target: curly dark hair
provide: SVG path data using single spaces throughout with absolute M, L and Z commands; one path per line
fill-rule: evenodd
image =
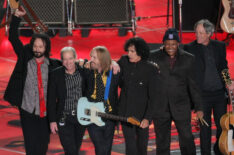
M 148 59 L 150 51 L 148 44 L 145 41 L 145 40 L 139 37 L 135 37 L 131 38 L 125 42 L 124 49 L 127 53 L 128 52 L 128 48 L 131 46 L 135 46 L 136 51 L 137 55 L 141 57 L 142 60 L 144 60 Z
M 33 34 L 31 39 L 30 42 L 30 48 L 33 49 L 33 45 L 36 39 L 39 38 L 42 40 L 46 47 L 45 48 L 45 57 L 49 58 L 51 49 L 51 42 L 49 36 L 46 34 Z

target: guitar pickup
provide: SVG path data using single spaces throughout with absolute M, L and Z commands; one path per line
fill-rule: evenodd
M 90 119 L 88 118 L 81 117 L 80 120 L 86 121 L 90 121 Z

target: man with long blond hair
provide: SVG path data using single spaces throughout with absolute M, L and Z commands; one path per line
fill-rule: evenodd
M 118 100 L 118 95 L 117 90 L 118 86 L 119 74 L 113 75 L 115 74 L 112 75 L 111 65 L 112 61 L 110 55 L 110 54 L 106 47 L 102 46 L 97 46 L 92 49 L 92 50 L 90 54 L 91 60 L 91 70 L 86 70 L 87 82 L 87 97 L 90 102 L 104 102 L 105 112 L 107 113 L 114 114 L 118 113 L 116 108 Z M 110 155 L 111 153 L 112 144 L 114 133 L 115 125 L 115 121 L 111 120 L 103 120 L 105 121 L 105 125 L 100 127 L 94 124 L 89 125 L 88 127 L 88 131 L 91 139 L 95 147 L 95 151 L 96 155 Z M 104 94 L 106 90 L 106 86 L 107 80 L 109 78 L 111 79 L 111 83 L 109 89 L 109 94 L 107 100 L 104 99 Z

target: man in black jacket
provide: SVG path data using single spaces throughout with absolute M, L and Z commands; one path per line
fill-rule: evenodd
M 170 155 L 171 126 L 172 120 L 174 122 L 179 134 L 179 141 L 181 153 L 183 155 L 195 155 L 196 151 L 195 147 L 194 140 L 191 129 L 191 105 L 193 105 L 196 112 L 198 118 L 202 118 L 203 114 L 201 104 L 201 98 L 197 87 L 191 76 L 191 71 L 194 59 L 192 55 L 186 52 L 179 48 L 179 42 L 180 42 L 177 31 L 174 29 L 168 29 L 165 34 L 163 39 L 164 47 L 158 51 L 150 55 L 149 60 L 153 63 L 157 64 L 159 68 L 159 75 L 162 80 L 161 81 L 162 87 L 161 92 L 160 101 L 155 104 L 155 109 L 153 119 L 155 129 L 156 137 L 157 155 Z
M 103 98 L 105 85 L 98 89 L 102 82 L 102 76 L 105 80 L 107 71 L 109 74 L 109 70 L 112 63 L 109 52 L 106 48 L 101 46 L 96 46 L 92 51 L 90 55 L 91 57 L 92 70 L 80 67 L 76 62 L 76 52 L 74 48 L 70 47 L 64 47 L 61 51 L 61 58 L 63 66 L 57 68 L 50 73 L 48 93 L 48 116 L 52 133 L 55 134 L 58 132 L 62 146 L 66 155 L 78 155 L 81 146 L 84 133 L 85 127 L 80 124 L 77 119 L 77 104 L 79 99 L 83 96 L 87 96 L 90 102 L 99 102 L 103 101 Z M 95 147 L 95 151 L 97 155 L 106 155 L 111 154 L 112 143 L 113 139 L 114 133 L 115 122 L 110 120 L 106 120 L 106 125 L 101 127 L 94 124 L 89 125 L 88 129 L 90 137 L 93 142 Z M 118 98 L 117 90 L 118 82 L 118 75 L 113 75 L 111 80 L 110 91 L 108 101 L 111 107 L 111 113 L 116 113 L 116 109 Z M 107 84 L 104 79 L 103 84 Z M 99 75 L 101 78 L 96 79 Z M 99 69 L 100 73 L 96 73 Z
M 86 75 L 87 79 L 87 86 L 86 93 L 88 101 L 93 103 L 94 105 L 98 102 L 104 103 L 105 113 L 117 115 L 118 97 L 118 90 L 119 74 L 112 74 L 111 63 L 112 63 L 111 59 L 110 54 L 107 48 L 103 46 L 96 46 L 91 50 L 90 55 L 92 70 L 85 70 Z M 90 124 L 87 128 L 91 139 L 95 147 L 95 155 L 111 155 L 111 152 L 113 140 L 116 121 L 110 119 L 104 118 L 105 125 L 101 126 L 94 124 Z
M 220 119 L 226 112 L 227 106 L 227 102 L 225 98 L 225 84 L 222 78 L 221 73 L 223 69 L 227 69 L 226 50 L 225 43 L 215 40 L 210 39 L 214 31 L 214 27 L 212 23 L 205 19 L 198 21 L 195 25 L 196 40 L 187 45 L 184 46 L 184 49 L 195 56 L 195 64 L 193 70 L 193 76 L 197 84 L 200 88 L 202 92 L 202 104 L 204 112 L 204 119 L 209 123 L 209 127 L 205 126 L 201 126 L 200 134 L 201 150 L 202 155 L 211 155 L 211 115 L 213 110 L 214 118 L 217 130 L 216 135 L 217 140 L 214 146 L 214 150 L 215 154 L 221 154 L 219 150 L 218 143 L 219 138 L 222 131 L 220 124 Z M 230 86 L 232 90 L 234 85 Z
M 160 81 L 159 81 L 157 68 L 147 62 L 147 59 L 149 55 L 149 48 L 146 42 L 142 38 L 136 37 L 137 38 L 132 38 L 126 41 L 125 46 L 125 51 L 128 52 L 128 55 L 122 56 L 118 62 L 120 66 L 121 70 L 121 77 L 120 84 L 121 90 L 119 108 L 119 115 L 127 117 L 135 116 L 141 122 L 139 127 L 126 123 L 122 123 L 122 127 L 125 140 L 126 152 L 127 155 L 146 155 L 147 153 L 149 126 L 151 119 L 152 119 L 153 107 L 158 101 L 159 97 L 158 97 L 160 89 Z
M 55 134 L 58 132 L 62 146 L 66 155 L 77 155 L 80 149 L 82 142 L 83 136 L 85 131 L 85 127 L 80 124 L 77 119 L 77 103 L 80 98 L 85 94 L 85 77 L 83 69 L 79 65 L 75 63 L 76 61 L 76 52 L 74 48 L 70 47 L 64 47 L 61 51 L 61 58 L 63 66 L 57 68 L 51 72 L 49 77 L 48 98 L 48 116 L 50 124 L 51 133 Z
M 11 43 L 17 56 L 17 62 L 5 92 L 4 99 L 14 106 L 18 106 L 20 113 L 20 117 L 24 138 L 26 154 L 29 155 L 45 155 L 48 149 L 49 137 L 50 132 L 47 117 L 46 105 L 47 95 L 48 75 L 49 71 L 61 65 L 59 61 L 55 60 L 49 58 L 50 52 L 50 40 L 48 36 L 44 34 L 34 34 L 29 44 L 24 46 L 19 39 L 18 29 L 21 19 L 18 17 L 22 17 L 26 12 L 25 10 L 21 11 L 17 9 L 12 16 L 12 21 L 10 25 L 9 36 L 9 40 Z

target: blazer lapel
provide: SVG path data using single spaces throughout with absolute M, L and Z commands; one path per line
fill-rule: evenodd
M 63 67 L 60 77 L 61 77 L 60 81 L 61 79 L 61 88 L 62 90 L 61 91 L 63 92 L 64 100 L 65 98 L 67 93 L 66 89 L 67 91 L 66 87 L 65 76 L 65 67 Z
M 163 70 L 166 75 L 167 73 L 167 75 L 171 72 L 170 65 L 168 59 L 168 55 L 167 57 L 166 53 L 163 53 L 166 51 L 162 51 L 162 52 L 159 58 L 158 59 L 159 63 L 158 61 L 160 68 L 160 70 Z

